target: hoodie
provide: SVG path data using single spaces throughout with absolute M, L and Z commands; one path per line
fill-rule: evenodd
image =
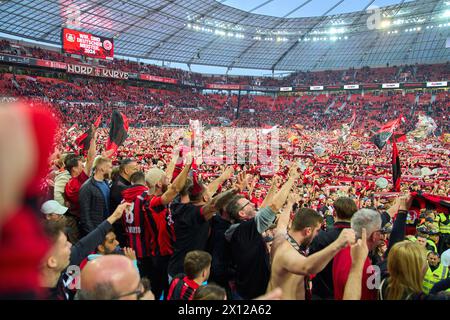
M 268 229 L 274 222 L 276 215 L 269 206 L 259 210 L 254 218 L 231 225 L 225 233 L 225 239 L 229 242 L 230 246 L 231 259 L 236 271 L 236 288 L 238 295 L 245 299 L 252 299 L 265 293 L 270 277 L 270 259 L 266 244 L 261 234 Z

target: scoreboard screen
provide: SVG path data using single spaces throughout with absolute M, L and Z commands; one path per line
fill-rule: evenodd
M 96 35 L 66 28 L 62 28 L 62 34 L 63 52 L 71 54 L 76 54 L 89 57 L 101 59 L 107 59 L 112 60 L 114 55 L 114 43 L 112 38 L 101 37 Z

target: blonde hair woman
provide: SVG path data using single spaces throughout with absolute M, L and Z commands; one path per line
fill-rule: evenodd
M 381 283 L 380 292 L 380 299 L 384 300 L 450 300 L 450 295 L 445 293 L 425 295 L 422 291 L 423 280 L 428 267 L 427 256 L 426 249 L 414 242 L 407 241 L 403 241 L 394 245 L 389 252 L 387 265 L 389 277 Z

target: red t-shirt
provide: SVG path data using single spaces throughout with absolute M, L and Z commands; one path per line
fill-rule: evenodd
M 65 187 L 65 196 L 66 200 L 70 203 L 70 212 L 74 215 L 79 216 L 79 207 L 80 209 L 79 200 L 79 192 L 81 187 L 89 178 L 83 170 L 77 177 L 74 177 L 70 179 L 67 183 Z
M 350 246 L 347 247 L 338 252 L 338 254 L 334 257 L 332 270 L 333 274 L 334 294 L 335 300 L 342 300 L 349 273 L 352 265 L 352 260 L 350 252 Z M 369 257 L 367 257 L 363 268 L 362 285 L 361 300 L 376 300 L 377 289 L 369 289 L 367 285 L 367 279 L 374 273 L 374 269 L 371 267 L 372 263 Z
M 154 222 L 156 226 L 157 232 L 157 239 L 156 243 L 158 252 L 160 256 L 169 256 L 173 254 L 173 245 L 175 241 L 174 223 L 172 217 L 170 210 L 167 206 L 162 204 L 162 200 L 161 196 L 154 196 L 150 201 L 150 209 L 152 214 L 151 217 Z

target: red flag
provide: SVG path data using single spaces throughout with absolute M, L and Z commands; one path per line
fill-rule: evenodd
M 375 135 L 371 137 L 371 140 L 381 151 L 387 142 L 393 135 L 396 128 L 400 123 L 403 118 L 402 114 L 398 119 L 391 121 L 387 123 L 380 128 Z
M 412 192 L 411 195 L 413 199 L 411 207 L 412 210 L 416 209 L 418 211 L 421 209 L 435 210 L 440 213 L 450 213 L 450 197 L 439 196 L 426 193 L 418 192 Z
M 398 119 L 394 120 L 391 121 L 382 126 L 379 130 L 378 133 L 383 132 L 389 132 L 393 133 L 394 131 L 400 123 L 403 117 L 401 114 Z
M 85 156 L 90 147 L 90 143 L 93 137 L 93 131 L 91 126 L 90 128 L 75 140 L 76 145 L 81 149 L 81 153 Z M 101 115 L 95 120 L 94 125 L 97 129 L 100 124 L 102 116 Z
M 114 153 L 116 153 L 119 146 L 121 146 L 128 136 L 127 132 L 129 127 L 128 120 L 125 115 L 118 111 L 114 109 L 112 116 L 112 118 L 110 127 L 109 138 L 107 143 L 106 150 L 114 150 Z

